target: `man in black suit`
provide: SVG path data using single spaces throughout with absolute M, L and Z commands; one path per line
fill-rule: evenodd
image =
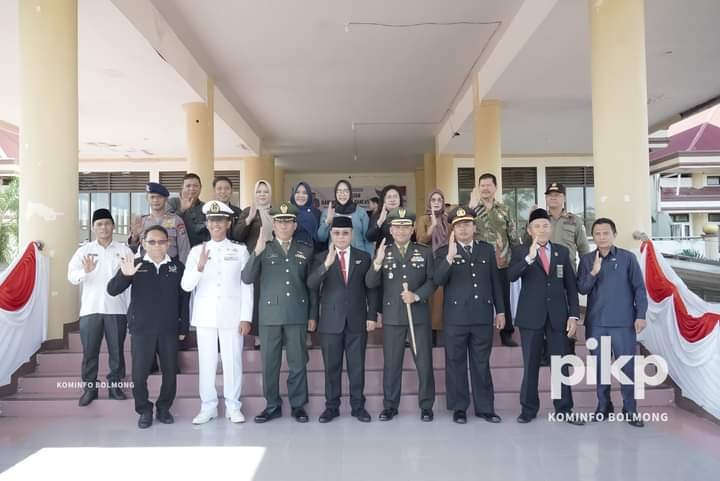
M 370 422 L 371 418 L 365 407 L 364 385 L 365 381 L 365 357 L 367 342 L 367 332 L 374 330 L 376 326 L 378 291 L 365 287 L 365 276 L 372 263 L 370 255 L 361 250 L 351 247 L 352 235 L 352 218 L 344 216 L 334 216 L 330 231 L 331 240 L 328 251 L 316 256 L 314 266 L 307 280 L 308 288 L 320 291 L 320 314 L 318 326 L 325 369 L 325 386 L 326 408 L 319 418 L 319 423 L 326 423 L 339 416 L 343 354 L 346 358 L 350 390 L 352 415 L 362 422 Z
M 552 232 L 549 214 L 543 209 L 536 209 L 530 215 L 527 230 L 533 241 L 529 246 L 524 245 L 514 248 L 508 274 L 511 282 L 521 278 L 522 284 L 515 321 L 520 329 L 524 371 L 520 397 L 522 411 L 516 420 L 520 423 L 528 423 L 536 417 L 539 409 L 538 380 L 544 337 L 547 338 L 549 354 L 562 356 L 570 353 L 569 338 L 574 336 L 579 318 L 579 300 L 573 265 L 566 247 L 548 242 Z M 562 385 L 561 399 L 554 400 L 555 411 L 572 424 L 580 425 L 585 423 L 571 415 L 573 404 L 570 386 Z M 568 376 L 569 367 L 565 365 L 562 372 Z
M 459 205 L 449 213 L 449 221 L 452 227 L 448 245 L 440 248 L 435 253 L 434 284 L 444 286 L 443 314 L 445 342 L 447 408 L 453 411 L 453 421 L 464 425 L 467 421 L 466 413 L 470 400 L 468 380 L 468 352 L 470 363 L 470 373 L 475 414 L 488 422 L 497 423 L 502 420 L 494 411 L 494 392 L 490 367 L 490 357 L 493 340 L 493 325 L 502 330 L 505 324 L 505 308 L 502 287 L 497 267 L 494 247 L 486 242 L 474 240 L 474 212 Z

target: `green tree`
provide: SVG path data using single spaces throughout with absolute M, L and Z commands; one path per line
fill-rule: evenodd
M 19 200 L 19 183 L 18 178 L 14 178 L 6 188 L 0 191 L 0 265 L 6 265 L 10 263 L 17 252 L 18 246 L 18 222 Z

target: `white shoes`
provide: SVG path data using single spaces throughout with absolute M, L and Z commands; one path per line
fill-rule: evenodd
M 233 423 L 243 423 L 245 422 L 245 418 L 241 410 L 240 409 L 236 409 L 236 410 L 229 411 L 226 413 L 226 417 Z
M 192 424 L 198 425 L 206 423 L 218 416 L 217 408 L 207 411 L 202 411 L 192 420 Z

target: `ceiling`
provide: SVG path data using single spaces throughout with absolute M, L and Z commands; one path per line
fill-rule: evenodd
M 422 162 L 422 153 L 434 151 L 433 138 L 448 108 L 495 29 L 511 19 L 520 4 L 520 0 L 487 1 L 467 0 L 438 1 L 434 0 L 308 0 L 301 2 L 286 0 L 214 0 L 210 3 L 191 0 L 153 0 L 154 4 L 193 54 L 233 102 L 249 114 L 267 149 L 278 157 L 279 163 L 291 169 L 326 170 L 341 163 L 350 170 L 411 170 Z M 400 24 L 461 21 L 468 22 L 497 22 L 484 25 L 431 25 L 401 28 L 351 24 L 346 32 L 346 24 L 353 22 Z
M 409 171 L 422 164 L 422 153 L 434 151 L 434 139 L 449 111 L 465 91 L 473 64 L 482 65 L 524 0 L 363 0 L 263 0 L 135 0 L 152 3 L 233 106 L 262 139 L 262 146 L 289 170 L 342 171 Z M 202 100 L 173 67 L 161 59 L 147 41 L 110 0 L 79 0 L 80 149 L 82 157 L 179 157 L 186 153 L 183 103 Z M 509 154 L 584 153 L 592 152 L 589 18 L 586 0 L 560 0 L 484 97 L 502 100 L 503 153 Z M 652 125 L 720 94 L 719 0 L 655 0 L 646 2 L 646 28 L 649 120 Z M 4 62 L 0 81 L 0 119 L 19 124 L 20 100 L 17 0 L 0 0 L 0 57 Z M 239 137 L 216 115 L 216 155 L 244 155 Z M 444 150 L 466 155 L 473 153 L 472 115 L 457 127 L 461 134 Z M 444 24 L 400 27 L 386 26 L 426 22 Z
M 560 153 L 592 153 L 590 26 L 587 0 L 559 0 L 554 9 L 492 88 L 487 97 L 503 100 L 502 127 L 503 151 L 511 154 Z M 649 124 L 653 125 L 710 99 L 720 95 L 720 30 L 717 23 L 720 18 L 720 2 L 716 0 L 646 0 L 646 41 L 648 108 Z M 471 115 L 461 129 L 461 136 L 455 138 L 447 150 L 473 153 L 473 120 Z
M 143 158 L 184 156 L 186 151 L 184 103 L 202 100 L 177 73 L 174 69 L 159 57 L 143 37 L 109 0 L 79 0 L 78 18 L 79 136 L 80 158 Z M 3 73 L 0 77 L 0 119 L 20 126 L 20 54 L 18 36 L 18 0 L 0 0 L 0 55 Z M 236 134 L 216 115 L 215 120 L 216 155 L 241 155 L 245 153 Z

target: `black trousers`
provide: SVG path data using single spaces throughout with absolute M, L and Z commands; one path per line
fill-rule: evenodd
M 79 317 L 80 329 L 80 335 L 83 348 L 82 369 L 81 376 L 86 385 L 86 389 L 97 389 L 98 378 L 99 356 L 103 337 L 105 337 L 108 353 L 110 371 L 106 379 L 112 383 L 121 381 L 125 376 L 124 344 L 127 331 L 127 319 L 125 315 L 98 314 L 92 314 Z
M 339 409 L 342 390 L 342 378 L 343 356 L 346 359 L 350 394 L 350 403 L 353 410 L 364 408 L 365 404 L 364 388 L 365 384 L 365 356 L 368 336 L 366 332 L 353 333 L 346 330 L 338 334 L 320 333 L 320 341 L 325 369 L 325 387 L 326 407 L 332 409 Z
M 493 339 L 493 324 L 479 325 L 451 325 L 445 324 L 445 344 L 447 408 L 453 411 L 460 410 L 465 411 L 469 408 L 470 394 L 468 379 L 468 356 L 474 408 L 476 413 L 485 414 L 494 413 L 494 392 L 490 366 L 490 357 Z
M 555 331 L 551 329 L 550 320 L 546 319 L 544 329 L 528 329 L 520 328 L 524 370 L 521 388 L 520 401 L 522 408 L 522 414 L 531 417 L 536 417 L 540 406 L 538 390 L 538 380 L 544 340 L 547 339 L 549 355 L 566 355 L 570 353 L 570 343 L 565 331 Z M 561 399 L 553 400 L 556 413 L 566 413 L 571 411 L 573 407 L 572 395 L 570 386 L 563 384 L 561 390 Z M 569 366 L 565 365 L 562 369 L 564 375 L 569 375 Z
M 176 395 L 176 380 L 178 341 L 178 334 L 165 334 L 161 335 L 131 335 L 132 367 L 133 393 L 135 404 L 135 409 L 138 415 L 153 410 L 153 403 L 149 401 L 149 395 L 147 387 L 147 380 L 151 372 L 156 350 L 159 354 L 160 366 L 162 374 L 162 381 L 160 393 L 156 403 L 158 411 L 168 411 L 172 405 Z
M 402 372 L 405 350 L 405 342 L 410 339 L 408 326 L 384 324 L 383 348 L 384 360 L 383 377 L 384 407 L 398 409 L 400 400 L 402 383 Z M 419 325 L 415 325 L 415 333 L 417 353 L 414 357 L 419 383 L 418 400 L 420 409 L 432 409 L 435 399 L 435 387 L 432 357 L 432 334 L 431 323 L 427 322 Z
M 506 322 L 504 327 L 501 331 L 501 335 L 511 335 L 514 331 L 511 306 L 510 301 L 510 282 L 507 274 L 508 268 L 503 268 L 498 270 L 502 293 L 505 306 L 505 311 L 504 315 Z
M 308 402 L 307 365 L 308 358 L 306 342 L 307 336 L 307 324 L 295 324 L 291 325 L 260 325 L 259 332 L 262 346 L 261 355 L 263 374 L 263 389 L 268 409 L 272 410 L 283 406 L 279 390 L 279 383 L 283 345 L 285 345 L 289 373 L 287 382 L 288 390 L 288 397 L 292 408 L 301 408 Z

